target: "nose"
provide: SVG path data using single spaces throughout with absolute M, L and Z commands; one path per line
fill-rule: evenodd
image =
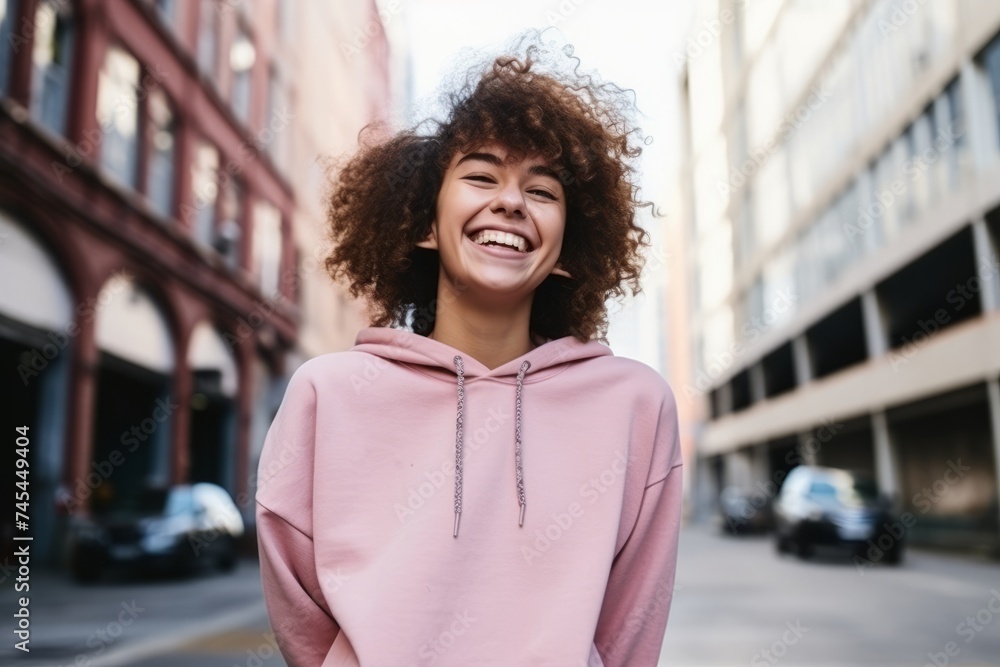
M 492 213 L 504 213 L 509 216 L 524 218 L 526 209 L 524 198 L 517 183 L 508 183 L 500 188 L 494 201 L 491 207 Z

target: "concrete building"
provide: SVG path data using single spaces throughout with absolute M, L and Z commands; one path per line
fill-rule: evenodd
M 690 353 L 695 362 L 682 392 L 694 411 L 697 447 L 695 496 L 701 517 L 714 512 L 720 488 L 733 483 L 773 496 L 789 468 L 802 462 L 868 470 L 901 511 L 914 514 L 913 542 L 1000 553 L 1000 382 L 1000 265 L 1000 4 L 983 0 L 920 0 L 817 2 L 810 0 L 710 0 L 701 3 L 683 54 L 681 84 L 686 111 L 687 166 L 682 184 Z
M 6 428 L 25 427 L 35 562 L 59 562 L 68 513 L 87 512 L 95 497 L 124 502 L 149 485 L 211 480 L 228 489 L 251 525 L 257 456 L 288 377 L 303 358 L 350 344 L 361 314 L 343 298 L 318 287 L 314 253 L 321 184 L 313 164 L 318 151 L 341 152 L 353 145 L 358 130 L 387 104 L 386 45 L 375 2 L 279 2 L 275 0 L 0 0 L 0 356 L 7 371 L 1 380 Z M 348 51 L 355 26 L 368 33 L 364 50 Z M 9 515 L 0 524 L 6 550 L 17 527 Z M 0 466 L 13 471 L 19 456 L 10 443 Z

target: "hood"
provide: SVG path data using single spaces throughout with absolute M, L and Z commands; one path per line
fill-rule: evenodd
M 456 384 L 455 491 L 455 518 L 453 536 L 457 538 L 462 507 L 462 488 L 464 385 L 465 379 L 490 378 L 513 385 L 512 399 L 515 417 L 515 431 L 513 459 L 515 473 L 514 477 L 519 505 L 518 525 L 523 526 L 526 495 L 523 482 L 521 428 L 522 412 L 530 415 L 530 408 L 525 407 L 532 392 L 524 390 L 524 385 L 540 382 L 565 370 L 570 364 L 581 363 L 594 357 L 613 356 L 611 348 L 596 340 L 582 342 L 571 335 L 551 340 L 533 336 L 534 347 L 531 351 L 492 370 L 474 358 L 445 343 L 408 331 L 387 327 L 367 327 L 358 333 L 353 351 L 367 352 L 385 359 L 411 365 L 420 372 Z

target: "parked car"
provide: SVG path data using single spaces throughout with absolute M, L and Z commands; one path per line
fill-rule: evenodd
M 776 547 L 779 553 L 793 552 L 806 559 L 813 554 L 817 545 L 848 551 L 869 561 L 876 560 L 894 565 L 901 562 L 906 542 L 905 527 L 891 514 L 891 501 L 879 492 L 873 478 L 861 472 L 820 466 L 800 465 L 788 474 L 774 507 Z
M 721 530 L 727 533 L 734 534 L 766 532 L 772 528 L 773 518 L 773 496 L 760 489 L 754 490 L 731 485 L 723 489 L 720 495 L 719 502 L 721 518 Z
M 215 484 L 201 482 L 145 491 L 131 501 L 96 510 L 91 518 L 73 520 L 70 537 L 70 563 L 73 576 L 77 581 L 95 581 L 108 569 L 141 567 L 163 571 L 191 573 L 201 568 L 214 567 L 223 571 L 233 570 L 237 562 L 239 538 L 244 534 L 244 524 L 240 513 L 228 492 Z

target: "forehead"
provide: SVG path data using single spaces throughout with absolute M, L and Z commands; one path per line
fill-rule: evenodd
M 468 148 L 464 150 L 458 150 L 452 157 L 449 167 L 453 169 L 461 164 L 472 162 L 485 162 L 492 165 L 512 167 L 523 166 L 527 167 L 529 172 L 560 180 L 557 172 L 558 166 L 537 153 L 530 153 L 510 149 L 500 144 L 488 143 Z

